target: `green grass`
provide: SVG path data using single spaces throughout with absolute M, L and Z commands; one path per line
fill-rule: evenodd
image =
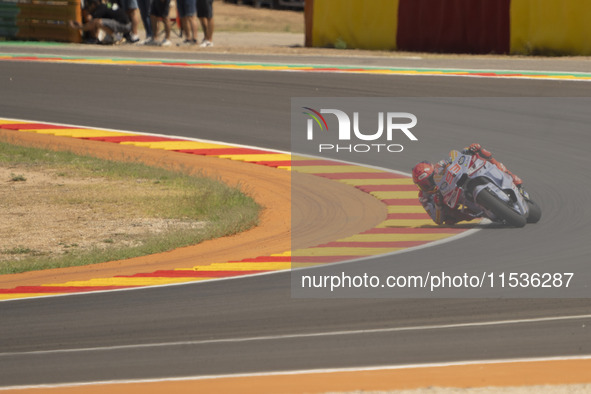
M 11 179 L 9 179 L 13 182 L 22 182 L 26 181 L 26 178 L 21 174 L 11 174 Z
M 123 219 L 145 218 L 172 219 L 204 223 L 201 227 L 176 229 L 156 234 L 114 234 L 98 239 L 90 250 L 81 248 L 73 241 L 60 243 L 62 253 L 44 253 L 26 244 L 19 243 L 17 247 L 6 246 L 0 250 L 0 274 L 13 273 L 53 268 L 85 265 L 129 258 L 168 251 L 179 247 L 197 244 L 206 240 L 239 233 L 257 225 L 261 207 L 239 187 L 231 187 L 218 180 L 201 175 L 193 176 L 143 164 L 111 161 L 76 155 L 68 152 L 57 152 L 0 143 L 0 166 L 18 169 L 19 176 L 14 175 L 12 181 L 24 186 L 28 183 L 26 175 L 27 170 L 43 171 L 53 173 L 59 184 L 40 197 L 23 195 L 21 204 L 25 201 L 34 204 L 37 198 L 43 198 L 37 203 L 50 204 L 59 212 L 75 207 L 88 206 Z M 92 179 L 92 182 L 70 185 L 65 181 L 73 179 L 78 180 Z M 117 246 L 123 240 L 134 246 Z

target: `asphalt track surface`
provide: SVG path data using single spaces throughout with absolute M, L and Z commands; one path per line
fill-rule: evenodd
M 290 272 L 235 280 L 118 292 L 25 300 L 0 303 L 0 386 L 126 379 L 135 379 L 472 360 L 591 355 L 591 302 L 582 291 L 575 298 L 472 298 L 392 299 L 383 294 L 366 298 L 292 298 Z M 267 72 L 0 62 L 0 116 L 204 138 L 284 150 L 290 150 L 290 97 L 589 97 L 590 83 L 507 79 L 279 73 Z M 477 141 L 488 147 L 527 182 L 529 191 L 545 210 L 541 223 L 518 230 L 488 228 L 459 241 L 391 257 L 379 258 L 347 266 L 349 272 L 378 271 L 396 264 L 450 267 L 461 270 L 475 262 L 481 267 L 527 271 L 554 269 L 561 264 L 584 274 L 591 248 L 588 235 L 590 185 L 588 148 L 591 144 L 590 128 L 544 129 L 499 130 L 482 133 L 453 122 L 422 137 L 420 148 L 409 148 L 389 162 L 368 157 L 367 164 L 407 171 L 417 160 L 439 158 L 450 149 Z M 572 105 L 583 111 L 587 103 L 575 100 Z M 570 67 L 585 68 L 585 64 L 572 63 Z

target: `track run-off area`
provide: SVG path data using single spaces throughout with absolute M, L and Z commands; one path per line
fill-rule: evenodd
M 227 145 L 217 142 L 184 139 L 75 126 L 0 119 L 0 131 L 6 139 L 23 143 L 15 133 L 30 133 L 147 148 L 235 161 L 316 176 L 338 182 L 369 194 L 385 205 L 383 220 L 371 229 L 360 228 L 359 234 L 352 234 L 348 237 L 297 250 L 279 250 L 274 254 L 258 256 L 245 255 L 243 259 L 226 261 L 202 261 L 195 255 L 183 262 L 188 266 L 179 266 L 174 269 L 159 269 L 152 272 L 138 272 L 127 275 L 117 275 L 110 277 L 96 277 L 98 270 L 90 268 L 85 276 L 83 270 L 76 269 L 82 279 L 60 283 L 37 283 L 40 279 L 34 275 L 9 275 L 1 283 L 21 283 L 16 287 L 0 290 L 0 300 L 5 300 L 83 292 L 125 289 L 154 285 L 166 285 L 235 277 L 308 267 L 351 260 L 367 256 L 387 254 L 414 247 L 422 246 L 464 233 L 474 227 L 440 228 L 434 226 L 416 198 L 417 191 L 409 176 L 405 174 L 339 162 L 292 155 L 288 153 L 246 147 Z M 290 200 L 291 190 L 287 187 L 278 199 Z M 167 261 L 167 254 L 161 254 L 150 259 Z M 323 212 L 308 212 L 314 216 L 322 216 Z M 257 195 L 257 184 L 250 185 Z M 199 261 L 199 265 L 191 266 L 191 261 Z M 286 220 L 277 212 L 278 220 Z M 133 267 L 142 267 L 138 261 Z M 51 141 L 46 141 L 47 146 L 51 146 Z M 243 171 L 250 171 L 247 166 Z
M 589 301 L 585 299 L 462 299 L 404 300 L 382 299 L 311 300 L 290 298 L 289 269 L 331 263 L 378 256 L 421 246 L 474 228 L 425 228 L 429 221 L 416 200 L 416 192 L 406 173 L 418 158 L 415 151 L 393 163 L 343 163 L 289 155 L 289 97 L 376 96 L 509 96 L 586 97 L 591 74 L 568 71 L 464 70 L 444 64 L 430 69 L 371 65 L 365 67 L 321 64 L 297 65 L 292 62 L 210 61 L 187 59 L 158 61 L 129 57 L 114 58 L 33 53 L 0 55 L 4 95 L 0 126 L 3 138 L 49 144 L 101 145 L 100 149 L 133 150 L 192 160 L 232 163 L 230 171 L 260 171 L 270 177 L 304 176 L 311 190 L 337 185 L 328 192 L 344 194 L 339 203 L 363 203 L 372 208 L 324 206 L 339 212 L 322 213 L 325 196 L 315 200 L 303 189 L 302 206 L 320 209 L 320 217 L 341 220 L 346 234 L 330 229 L 328 238 L 314 244 L 315 233 L 302 222 L 302 248 L 289 247 L 270 253 L 252 254 L 229 260 L 197 261 L 186 266 L 175 261 L 165 269 L 143 270 L 140 263 L 121 275 L 95 275 L 62 281 L 56 275 L 10 286 L 1 278 L 2 344 L 0 356 L 3 387 L 60 385 L 52 389 L 35 387 L 33 391 L 80 392 L 130 390 L 149 392 L 156 382 L 176 391 L 189 390 L 261 392 L 321 392 L 340 390 L 414 388 L 429 386 L 470 387 L 589 383 Z M 466 255 L 490 254 L 489 242 L 508 245 L 504 254 L 524 264 L 560 256 L 575 261 L 584 250 L 580 239 L 556 241 L 571 252 L 553 255 L 547 250 L 531 250 L 534 240 L 544 243 L 552 225 L 565 230 L 557 215 L 572 219 L 582 205 L 579 200 L 564 201 L 558 184 L 542 195 L 543 176 L 527 166 L 540 152 L 552 151 L 553 135 L 534 136 L 535 130 L 524 130 L 520 136 L 482 134 L 461 130 L 450 130 L 453 145 L 481 141 L 527 181 L 547 215 L 536 227 L 503 232 L 483 230 L 452 242 L 404 253 L 404 260 L 450 263 L 459 244 Z M 422 153 L 428 157 L 445 154 L 443 139 L 434 132 Z M 541 143 L 517 159 L 509 159 L 526 138 Z M 587 142 L 583 138 L 555 153 L 557 162 Z M 62 386 L 66 383 L 108 382 L 108 386 Z M 120 88 L 115 96 L 104 82 Z M 199 281 L 198 285 L 161 286 Z M 132 291 L 98 292 L 139 287 Z M 45 297 L 73 293 L 71 297 Z M 565 173 L 563 166 L 550 171 Z M 207 280 L 232 277 L 238 280 Z

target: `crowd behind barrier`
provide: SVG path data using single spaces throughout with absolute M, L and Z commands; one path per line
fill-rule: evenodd
M 178 26 L 178 35 L 185 38 L 181 45 L 198 45 L 202 47 L 213 47 L 213 0 L 0 0 L 0 39 L 6 39 L 109 44 L 125 43 L 166 46 L 171 46 L 170 35 L 173 26 Z M 197 36 L 199 30 L 200 23 L 203 40 L 198 43 Z M 145 33 L 145 39 L 140 39 L 140 32 Z M 159 28 L 162 24 L 162 33 Z
M 327 47 L 450 53 L 548 55 L 591 55 L 591 24 L 586 22 L 591 13 L 591 0 L 497 0 L 491 1 L 449 0 L 305 0 L 306 47 Z M 84 36 L 68 22 L 84 23 L 80 0 L 0 0 L 0 38 L 11 39 L 81 42 Z M 213 14 L 202 17 L 196 15 L 199 9 L 197 4 L 213 0 L 176 0 L 176 6 L 169 7 L 181 14 L 179 29 L 185 39 L 181 45 L 199 45 L 196 35 L 199 19 L 204 36 L 201 46 L 212 46 Z M 141 22 L 147 35 L 145 44 L 169 45 L 169 26 L 164 22 L 165 40 L 156 41 L 152 32 L 151 9 L 144 4 L 150 0 L 108 0 L 124 2 L 132 25 L 132 32 L 125 41 L 137 44 L 140 40 L 136 29 Z M 170 21 L 157 15 L 157 20 Z M 151 0 L 154 3 L 168 0 Z

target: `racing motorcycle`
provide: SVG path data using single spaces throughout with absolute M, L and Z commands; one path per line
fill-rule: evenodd
M 436 184 L 443 197 L 443 202 L 452 209 L 458 209 L 474 217 L 486 217 L 495 222 L 504 223 L 516 227 L 522 227 L 529 223 L 537 223 L 541 217 L 541 209 L 535 202 L 531 200 L 527 192 L 514 184 L 511 176 L 501 170 L 495 165 L 483 159 L 476 154 L 472 155 L 464 154 L 453 150 L 450 154 L 451 163 L 447 167 L 440 180 Z

